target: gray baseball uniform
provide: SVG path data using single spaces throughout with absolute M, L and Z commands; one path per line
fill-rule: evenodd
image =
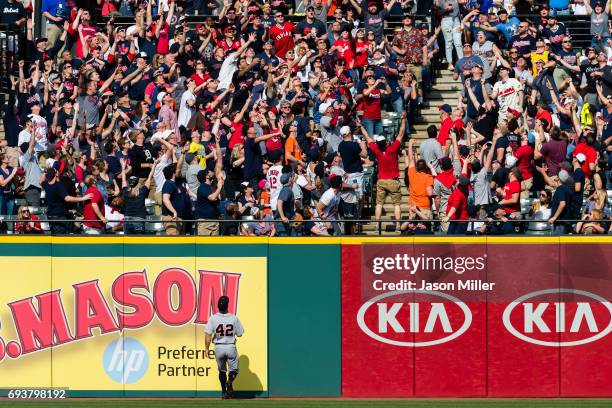
M 238 355 L 236 347 L 236 337 L 243 336 L 244 329 L 239 319 L 234 315 L 230 313 L 223 314 L 221 313 L 215 313 L 208 321 L 205 328 L 205 333 L 209 334 L 213 336 L 212 340 L 215 345 L 215 355 L 218 366 L 220 372 L 226 372 L 226 363 L 229 368 L 229 372 L 238 371 Z

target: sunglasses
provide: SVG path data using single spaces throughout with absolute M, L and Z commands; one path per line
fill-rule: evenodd
M 30 212 L 29 209 L 26 209 L 21 211 L 22 214 L 29 213 Z
M 571 41 L 569 40 L 563 40 L 562 43 L 571 43 Z

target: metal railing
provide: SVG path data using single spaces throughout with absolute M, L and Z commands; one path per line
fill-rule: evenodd
M 378 236 L 399 235 L 418 235 L 441 236 L 448 234 L 437 229 L 442 222 L 437 219 L 429 220 L 415 219 L 411 220 L 407 219 L 352 219 L 346 218 L 333 220 L 315 219 L 295 219 L 283 224 L 288 227 L 289 234 L 277 234 L 281 236 L 315 236 L 308 231 L 304 231 L 302 227 L 306 223 L 331 224 L 334 231 L 334 226 L 343 227 L 353 224 L 355 233 L 333 233 L 329 235 L 342 236 L 362 236 L 367 235 Z M 462 220 L 449 220 L 443 222 L 449 224 L 463 224 L 471 228 L 464 234 L 453 234 L 453 235 L 476 236 L 486 235 L 493 236 L 501 235 L 534 236 L 556 236 L 575 235 L 573 225 L 579 222 L 597 222 L 605 229 L 605 233 L 592 235 L 600 235 L 611 234 L 610 230 L 611 220 L 579 220 L 575 219 L 561 220 L 549 225 L 548 220 L 522 219 L 508 219 L 504 221 L 497 219 L 471 219 L 466 221 Z M 220 227 L 224 224 L 234 225 L 237 230 L 236 234 L 229 235 L 241 235 L 241 224 L 263 222 L 273 223 L 277 226 L 284 223 L 278 219 L 270 220 L 258 220 L 248 217 L 237 219 L 178 219 L 174 220 L 152 219 L 132 219 L 121 221 L 112 221 L 111 223 L 122 224 L 127 223 L 144 225 L 143 234 L 126 234 L 122 231 L 104 231 L 106 235 L 166 235 L 165 230 L 167 226 L 179 224 L 190 226 L 189 231 L 183 232 L 180 236 L 197 235 L 197 224 L 202 223 L 218 223 Z M 86 223 L 99 223 L 101 220 L 67 219 L 48 219 L 28 220 L 12 218 L 0 219 L 0 225 L 13 225 L 13 228 L 0 229 L 0 234 L 16 234 L 14 226 L 19 223 L 40 223 L 44 234 L 51 235 L 51 225 L 55 223 L 71 226 L 66 234 L 60 235 L 87 235 L 78 229 L 75 225 Z M 480 225 L 508 224 L 512 227 L 505 232 L 500 228 L 496 228 L 494 232 L 490 231 L 479 231 Z M 427 228 L 413 229 L 409 228 L 410 224 L 422 224 Z M 374 230 L 367 231 L 362 228 L 369 225 L 376 225 Z M 567 231 L 560 233 L 557 226 L 565 226 Z M 397 230 L 393 227 L 398 224 L 403 225 L 404 230 Z M 36 234 L 18 234 L 21 235 L 41 235 L 40 231 Z M 295 228 L 290 226 L 300 224 Z M 386 224 L 389 228 L 382 228 Z
M 9 30 L 9 26 L 6 24 L 0 24 L 0 93 L 9 93 L 11 90 L 10 75 L 17 67 L 17 61 L 25 55 L 26 48 L 25 37 L 22 31 Z

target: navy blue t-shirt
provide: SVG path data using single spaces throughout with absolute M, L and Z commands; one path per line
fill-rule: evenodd
M 245 142 L 244 150 L 245 150 L 244 173 L 245 180 L 248 180 L 262 176 L 263 176 L 262 163 L 262 158 L 261 151 L 259 145 L 255 143 L 253 138 L 247 138 Z
M 185 203 L 181 189 L 177 186 L 175 182 L 171 180 L 166 180 L 162 188 L 162 198 L 164 194 L 169 194 L 171 203 L 177 213 L 178 217 L 183 217 L 185 210 Z M 163 203 L 162 210 L 162 215 L 171 216 L 174 214 Z
M 46 196 L 47 212 L 47 216 L 62 217 L 67 218 L 67 210 L 66 206 L 65 197 L 69 195 L 65 187 L 61 182 L 57 182 L 50 184 L 46 181 L 42 183 L 42 186 L 45 191 Z
M 208 198 L 213 192 L 212 188 L 209 184 L 203 183 L 198 187 L 197 193 L 197 197 L 195 205 L 195 219 L 218 219 L 219 215 L 218 207 L 217 206 L 217 202 L 208 200 Z
M 363 167 L 361 161 L 360 152 L 361 154 L 361 149 L 360 145 L 356 142 L 352 141 L 342 141 L 338 146 L 338 151 L 341 156 L 344 169 L 346 173 L 358 173 L 363 171 Z
M 563 201 L 565 202 L 565 206 L 561 214 L 557 219 L 560 220 L 571 219 L 573 213 L 573 209 L 574 195 L 572 191 L 566 184 L 561 184 L 555 191 L 552 198 L 551 205 L 551 214 L 554 215 L 558 208 L 560 203 Z

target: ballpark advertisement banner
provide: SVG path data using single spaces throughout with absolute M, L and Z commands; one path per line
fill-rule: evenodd
M 2 261 L 3 283 L 0 287 L 0 384 L 7 388 L 55 387 L 91 393 L 95 395 L 174 395 L 193 396 L 219 392 L 218 371 L 214 356 L 214 345 L 206 355 L 204 344 L 204 326 L 211 315 L 217 312 L 217 300 L 222 294 L 230 297 L 229 312 L 237 314 L 245 327 L 245 335 L 238 340 L 240 372 L 234 387 L 259 395 L 267 389 L 267 259 L 262 257 L 135 257 L 3 256 Z
M 604 357 L 612 347 L 612 246 L 604 243 L 548 243 L 536 240 L 522 242 L 474 238 L 445 242 L 432 240 L 405 244 L 366 243 L 359 245 L 342 245 L 342 395 L 349 397 L 473 396 L 478 397 L 549 397 L 612 396 L 611 360 Z

